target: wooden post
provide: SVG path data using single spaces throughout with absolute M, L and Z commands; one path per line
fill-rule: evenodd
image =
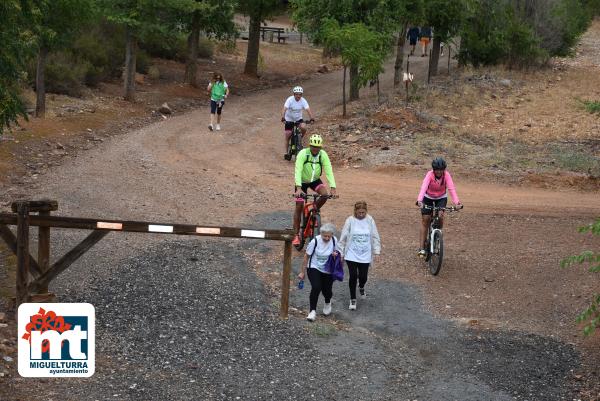
M 50 227 L 46 227 L 38 226 L 38 257 L 37 261 L 42 275 L 47 271 L 49 267 L 50 251 Z M 40 211 L 38 216 L 44 217 L 50 215 L 50 211 Z M 48 293 L 48 285 L 41 287 L 39 293 Z
M 16 309 L 23 303 L 28 302 L 29 298 L 28 290 L 29 276 L 29 206 L 27 202 L 17 202 L 17 260 L 16 285 Z
M 300 32 L 300 44 L 303 44 L 303 32 Z
M 449 43 L 448 46 L 448 74 L 450 74 L 450 68 L 451 52 L 451 47 Z
M 429 53 L 428 68 L 428 72 L 427 81 L 428 85 L 430 83 L 431 71 L 431 61 L 432 49 L 430 49 Z
M 287 239 L 284 245 L 284 256 L 282 278 L 281 303 L 280 301 L 280 319 L 287 319 L 288 317 L 289 298 L 290 284 L 290 279 L 292 259 L 292 245 L 291 240 Z
M 406 81 L 405 83 L 406 97 L 406 106 L 408 106 L 409 100 L 409 81 Z M 407 74 L 410 74 L 409 65 L 410 53 L 407 58 L 406 71 Z

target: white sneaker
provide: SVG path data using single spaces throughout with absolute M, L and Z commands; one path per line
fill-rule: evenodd
M 311 310 L 307 317 L 308 322 L 309 321 L 314 322 L 316 319 L 316 312 L 315 310 Z
M 357 308 L 356 300 L 354 299 L 350 301 L 349 310 L 356 310 Z
M 210 131 L 213 131 L 213 125 L 211 124 L 209 124 L 208 127 Z
M 332 311 L 332 309 L 331 300 L 329 303 L 325 303 L 323 309 L 323 314 L 326 316 L 330 315 Z
M 221 130 L 220 124 L 216 124 L 216 129 L 217 131 Z

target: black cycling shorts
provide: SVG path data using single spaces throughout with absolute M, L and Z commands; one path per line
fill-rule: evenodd
M 307 194 L 308 187 L 309 188 L 318 193 L 318 189 L 325 185 L 324 184 L 321 179 L 318 179 L 310 183 L 302 183 L 301 188 L 302 192 L 306 194 Z M 296 198 L 296 202 L 302 202 L 305 200 L 302 198 Z M 294 190 L 295 192 L 295 187 Z
M 301 119 L 295 122 L 289 121 L 287 121 L 285 122 L 285 126 L 284 130 L 287 131 L 292 131 L 295 124 L 299 124 L 303 123 L 303 119 Z
M 446 207 L 448 198 L 447 197 L 439 199 L 434 200 L 425 196 L 422 202 L 424 206 L 426 205 L 430 207 Z M 433 214 L 433 210 L 424 208 L 421 209 L 421 214 L 424 215 L 431 215 Z

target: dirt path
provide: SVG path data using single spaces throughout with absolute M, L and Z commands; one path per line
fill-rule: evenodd
M 599 278 L 576 271 L 562 271 L 556 266 L 561 257 L 592 246 L 592 239 L 576 235 L 576 228 L 600 213 L 599 194 L 507 187 L 488 182 L 467 182 L 455 176 L 465 210 L 451 219 L 446 229 L 448 256 L 439 277 L 427 276 L 415 256 L 418 215 L 413 206 L 421 176 L 349 168 L 335 171 L 340 199 L 325 206 L 324 217 L 340 226 L 356 200 L 367 198 L 384 240 L 383 262 L 372 270 L 370 288 L 374 295 L 368 306 L 353 316 L 346 312 L 345 284 L 336 289 L 335 317 L 350 329 L 322 338 L 314 334 L 312 345 L 326 353 L 330 345 L 336 354 L 333 363 L 363 340 L 362 352 L 377 348 L 380 364 L 398 364 L 404 356 L 408 361 L 400 372 L 388 366 L 383 376 L 369 375 L 366 383 L 373 386 L 377 399 L 560 399 L 574 395 L 569 375 L 580 369 L 578 352 L 557 340 L 577 343 L 594 350 L 593 345 L 582 341 L 572 322 L 574 314 L 588 301 L 579 295 L 600 285 Z M 285 217 L 292 208 L 287 194 L 293 189 L 293 166 L 281 160 L 283 151 L 280 111 L 289 89 L 275 89 L 228 101 L 224 111 L 223 132 L 208 132 L 206 110 L 195 111 L 110 140 L 39 177 L 39 187 L 30 191 L 30 196 L 57 199 L 64 215 L 231 225 L 286 225 Z M 165 239 L 127 235 L 103 244 L 60 278 L 57 293 L 75 283 L 68 291 L 75 298 L 82 298 L 91 282 L 101 286 L 86 269 L 120 266 L 126 258 L 141 257 L 148 243 L 160 249 Z M 342 77 L 337 72 L 302 83 L 312 108 L 320 117 L 337 104 Z M 66 248 L 80 233 L 58 233 L 56 251 Z M 439 318 L 434 315 L 471 320 L 471 328 Z M 294 294 L 293 303 L 301 309 L 308 295 Z M 364 354 L 357 352 L 358 367 L 344 363 L 344 368 L 361 370 L 360 361 Z M 318 399 L 338 399 L 335 388 Z M 540 376 L 526 384 L 526 369 Z M 278 221 L 256 217 L 278 212 Z M 422 71 L 424 60 L 419 58 L 410 65 Z M 277 399 L 259 393 L 246 399 Z M 389 74 L 384 77 L 382 87 L 392 87 Z M 100 296 L 98 302 L 110 308 L 110 300 Z M 181 393 L 177 399 L 193 399 L 192 393 Z M 549 390 L 548 397 L 536 397 L 544 388 Z M 265 264 L 254 269 L 274 269 L 273 264 Z M 150 393 L 149 399 L 159 399 L 163 393 Z M 216 394 L 207 399 L 234 399 Z M 132 399 L 136 396 L 123 394 L 115 399 Z M 136 314 L 130 315 L 128 325 L 135 324 Z M 290 399 L 311 399 L 303 393 Z M 209 251 L 218 253 L 219 245 L 214 244 Z M 546 356 L 532 358 L 546 348 Z M 555 365 L 555 360 L 564 361 L 562 369 Z M 99 368 L 96 381 L 105 378 Z M 109 337 L 118 335 L 107 328 Z M 577 288 L 563 285 L 576 282 Z M 401 353 L 389 356 L 396 348 Z

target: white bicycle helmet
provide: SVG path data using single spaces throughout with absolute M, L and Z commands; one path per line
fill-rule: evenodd
M 300 86 L 296 86 L 294 87 L 292 92 L 295 94 L 303 94 L 303 88 Z

